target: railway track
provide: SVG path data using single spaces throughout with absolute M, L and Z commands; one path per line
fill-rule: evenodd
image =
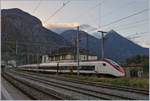
M 89 92 L 82 90 L 84 89 L 80 90 L 82 89 L 73 88 L 69 86 L 69 87 L 64 85 L 52 82 L 46 81 L 42 79 L 36 78 L 32 76 L 29 76 L 28 74 L 28 77 L 26 73 L 23 77 L 23 74 L 15 74 L 13 71 L 13 74 L 18 75 L 18 76 L 26 78 L 32 80 L 33 82 L 37 82 L 38 80 L 38 83 L 48 84 L 48 85 L 59 88 L 61 90 L 62 89 L 66 89 L 64 90 L 72 92 L 71 96 L 72 95 L 73 96 L 78 95 L 74 98 L 77 99 L 91 99 L 92 101 L 92 99 L 96 100 L 101 99 L 106 99 L 104 100 L 108 99 L 106 100 L 111 99 L 107 96 L 97 95 L 97 93 L 95 94 L 92 93 L 94 92 Z M 64 91 L 63 93 L 65 93 Z
M 73 84 L 73 83 L 77 83 L 77 81 L 72 83 L 70 83 L 73 81 L 69 80 L 69 81 L 67 80 L 68 83 L 64 82 L 61 81 L 67 81 L 61 78 L 54 77 L 56 78 L 53 77 L 55 76 L 51 76 L 51 80 L 50 78 L 49 80 L 50 76 L 46 76 L 46 77 L 40 74 L 40 77 L 39 74 L 35 74 L 35 72 L 33 76 L 33 73 L 17 73 L 16 71 L 12 71 L 18 74 L 19 75 L 25 76 L 26 78 L 30 79 L 44 83 L 54 86 L 58 86 L 56 87 L 61 88 L 69 90 L 80 93 L 85 94 L 89 96 L 93 96 L 93 98 L 95 97 L 99 99 L 108 99 L 106 100 L 111 99 L 129 99 L 131 100 L 140 99 L 142 98 L 140 97 L 141 98 L 135 97 L 135 95 L 134 94 L 130 94 L 134 96 L 127 96 L 118 94 L 115 94 L 113 93 L 100 91 L 92 88 L 91 89 L 87 87 L 85 87 L 85 83 L 84 82 L 84 86 L 76 85 L 78 84 Z M 142 99 L 147 99 L 145 96 L 145 98 L 143 97 Z M 78 83 L 80 83 L 79 81 Z M 54 80 L 55 79 L 57 80 Z
M 30 98 L 30 99 L 35 100 L 42 99 L 42 100 L 46 99 L 44 100 L 49 99 L 58 99 L 58 98 L 50 96 L 49 96 L 43 92 L 38 90 L 38 89 L 32 87 L 26 84 L 26 83 L 19 80 L 15 78 L 10 75 L 6 74 L 3 73 L 2 76 L 15 87 L 18 89 Z
M 2 73 L 2 76 L 9 82 L 14 86 L 21 91 L 26 95 L 32 100 L 60 100 L 71 99 L 75 99 L 73 98 L 72 98 L 63 94 L 61 94 L 55 91 L 48 89 L 45 88 L 41 86 L 37 85 L 36 85 L 32 82 L 22 78 L 10 73 Z
M 134 88 L 129 87 L 125 86 L 116 86 L 111 84 L 101 83 L 91 82 L 83 80 L 68 78 L 69 77 L 65 77 L 59 76 L 58 78 L 58 75 L 51 75 L 47 74 L 39 73 L 38 74 L 34 72 L 31 72 L 25 71 L 25 73 L 33 74 L 34 75 L 38 75 L 46 77 L 54 78 L 60 80 L 64 80 L 70 82 L 78 83 L 82 84 L 89 85 L 97 87 L 100 87 L 112 89 L 125 91 L 139 94 L 149 95 L 149 91 L 144 89 Z

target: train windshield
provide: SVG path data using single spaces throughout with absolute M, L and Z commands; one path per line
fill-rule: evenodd
M 113 61 L 109 59 L 105 59 L 108 61 L 112 64 L 116 66 L 116 67 L 120 67 L 120 65 Z

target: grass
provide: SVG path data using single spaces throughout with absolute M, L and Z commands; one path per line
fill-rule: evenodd
M 104 83 L 116 85 L 123 86 L 133 87 L 136 88 L 147 89 L 148 91 L 149 87 L 149 79 L 147 78 L 125 78 L 127 77 L 121 78 L 110 78 L 104 77 L 90 76 L 82 76 L 81 74 L 78 78 L 76 75 L 63 75 L 66 77 L 72 78 L 76 78 L 77 80 L 77 78 L 81 80 L 84 80 L 93 82 L 102 83 L 100 82 Z

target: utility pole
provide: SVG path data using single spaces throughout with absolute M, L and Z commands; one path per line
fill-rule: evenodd
M 38 63 L 39 60 L 39 54 L 37 52 L 36 57 L 36 61 L 38 65 L 39 61 Z
M 18 61 L 17 63 L 18 59 L 18 43 L 16 39 L 16 45 L 15 43 L 16 47 L 15 51 L 16 57 L 16 67 L 18 63 Z
M 27 64 L 29 64 L 29 59 L 30 57 L 29 54 L 30 56 L 29 52 L 28 45 L 27 48 Z
M 79 61 L 80 56 L 79 49 L 79 26 L 77 26 L 77 74 L 79 77 L 79 66 L 80 68 L 79 64 L 80 66 Z
M 102 36 L 101 41 L 101 58 L 104 59 L 104 33 L 108 33 L 103 31 L 99 31 L 97 32 L 101 32 Z
M 88 46 L 88 33 L 87 36 L 87 40 L 85 41 L 87 41 L 86 45 L 87 51 L 87 62 L 88 60 L 89 51 Z

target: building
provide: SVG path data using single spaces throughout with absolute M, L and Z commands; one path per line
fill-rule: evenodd
M 145 77 L 143 67 L 141 66 L 129 66 L 125 68 L 126 77 Z
M 44 55 L 42 57 L 42 63 L 46 63 L 54 61 L 75 61 L 76 59 L 76 54 L 75 49 L 74 49 L 70 47 L 64 47 L 66 48 L 61 48 L 57 50 L 53 50 L 50 54 Z M 89 61 L 96 60 L 99 58 L 97 56 L 89 52 L 84 49 L 80 49 L 80 56 L 79 54 L 80 61 L 84 61 L 91 60 Z
M 1 65 L 8 67 L 16 67 L 16 61 L 14 60 L 9 60 L 7 61 L 1 60 Z

